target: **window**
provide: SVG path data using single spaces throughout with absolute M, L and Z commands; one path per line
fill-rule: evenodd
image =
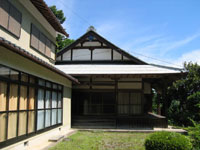
M 6 144 L 8 140 L 15 141 L 15 139 L 23 139 L 46 128 L 59 125 L 62 123 L 62 91 L 63 87 L 60 85 L 33 76 L 7 67 L 0 64 L 0 144 Z
M 114 92 L 73 92 L 73 96 L 72 107 L 73 114 L 82 115 L 106 115 L 110 114 L 111 115 L 115 113 L 115 96 Z
M 14 35 L 19 38 L 20 36 L 21 28 L 21 24 L 22 16 L 21 12 L 14 7 L 8 0 L 0 0 L 0 25 L 4 28 L 6 29 Z
M 51 52 L 53 52 L 54 54 L 55 50 L 55 45 L 41 32 L 40 31 L 34 24 L 31 24 L 31 39 L 30 43 L 31 47 L 37 50 L 41 53 L 48 57 L 51 57 Z
M 142 112 L 142 98 L 141 93 L 137 92 L 139 93 L 134 92 L 136 93 L 130 92 L 119 92 L 118 95 L 118 114 L 121 115 L 137 115 L 142 114 L 143 110 Z

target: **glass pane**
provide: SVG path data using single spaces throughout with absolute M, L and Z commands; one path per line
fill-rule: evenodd
M 57 84 L 53 84 L 53 89 L 57 89 Z
M 62 101 L 61 93 L 59 91 L 58 96 L 58 107 L 61 108 L 62 104 L 61 99 Z
M 31 87 L 29 87 L 29 110 L 32 109 L 34 109 L 35 97 L 35 89 Z
M 26 134 L 26 130 L 27 118 L 27 112 L 20 112 L 19 115 L 19 125 L 18 134 L 19 136 L 22 135 Z
M 57 108 L 57 93 L 56 92 L 52 92 L 52 108 Z
M 16 84 L 10 84 L 9 100 L 9 110 L 17 110 L 17 106 L 18 92 L 18 85 Z
M 45 86 L 45 81 L 41 79 L 39 79 L 38 82 L 39 85 L 44 86 Z
M 31 76 L 30 79 L 30 83 L 35 83 L 35 78 Z
M 60 86 L 59 84 L 58 89 L 61 90 L 62 88 L 61 84 Z
M 19 72 L 12 70 L 10 72 L 10 79 L 15 80 L 19 80 Z
M 26 82 L 28 82 L 28 75 L 27 74 L 21 73 L 21 81 Z
M 58 123 L 61 123 L 62 121 L 62 109 L 58 109 Z
M 34 131 L 35 125 L 35 112 L 33 111 L 29 111 L 28 114 L 29 115 L 28 118 L 28 133 L 32 133 Z
M 45 127 L 49 127 L 51 125 L 50 121 L 52 120 L 50 120 L 51 114 L 51 110 L 46 110 L 45 124 Z
M 51 87 L 51 83 L 50 82 L 46 82 L 46 87 L 52 88 Z
M 47 108 L 51 108 L 50 104 L 50 100 L 51 92 L 50 91 L 46 91 L 46 96 L 45 100 L 46 104 L 45 103 L 46 107 Z
M 9 77 L 10 69 L 6 67 L 0 66 L 0 76 L 7 77 L 8 78 Z
M 16 126 L 17 128 L 17 113 L 9 113 L 8 118 L 8 139 L 10 139 L 16 137 L 16 133 L 17 129 Z
M 27 109 L 27 87 L 25 86 L 21 86 L 20 91 L 20 110 L 23 110 Z
M 52 125 L 58 124 L 57 123 L 57 109 L 53 109 L 52 112 Z
M 0 81 L 0 111 L 5 111 L 6 109 L 6 99 L 7 87 L 7 83 Z
M 141 105 L 134 105 L 130 106 L 130 113 L 133 115 L 137 115 L 142 113 L 142 111 L 141 107 L 142 109 Z
M 129 112 L 129 105 L 118 105 L 118 114 L 128 114 Z
M 6 113 L 2 113 L 1 115 L 0 113 L 0 142 L 2 142 L 6 140 Z
M 43 129 L 44 127 L 44 110 L 40 110 L 42 111 L 38 111 L 37 114 L 37 130 Z
M 141 93 L 131 93 L 130 102 L 132 104 L 141 104 Z
M 43 89 L 39 89 L 38 92 L 38 109 L 44 108 L 44 90 Z
M 118 93 L 118 104 L 129 104 L 129 93 Z

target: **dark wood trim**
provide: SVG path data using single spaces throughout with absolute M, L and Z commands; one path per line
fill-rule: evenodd
M 90 53 L 91 57 L 91 62 L 93 59 L 93 49 L 89 49 L 91 50 L 91 55 Z
M 83 46 L 79 46 L 77 47 L 73 47 L 74 50 L 79 49 L 110 49 L 110 47 L 106 46 L 85 46 L 81 47 Z
M 71 49 L 71 58 L 70 58 L 72 62 L 73 60 L 73 49 Z
M 57 57 L 64 53 L 70 49 L 72 48 L 77 48 L 76 45 L 77 47 L 77 44 L 82 42 L 85 41 L 86 38 L 91 35 L 94 36 L 101 44 L 101 42 L 106 44 L 108 46 L 100 46 L 97 48 L 107 48 L 107 47 L 111 49 L 113 49 L 127 57 L 131 60 L 136 64 L 147 64 L 147 63 L 131 55 L 125 51 L 121 49 L 105 39 L 106 38 L 101 37 L 100 35 L 93 31 L 90 31 L 88 32 L 82 36 L 73 43 L 68 46 L 61 51 L 57 53 Z M 83 47 L 78 47 L 78 48 L 82 48 Z M 88 48 L 90 47 L 86 47 L 84 48 Z
M 113 49 L 111 49 L 111 61 L 113 61 Z
M 121 61 L 123 60 L 112 60 L 114 61 L 108 60 L 91 60 L 93 61 L 89 60 L 77 60 L 69 61 L 65 60 L 67 61 L 56 61 L 56 65 L 60 65 L 61 63 L 61 65 L 66 64 L 137 64 L 133 61 L 129 60 Z

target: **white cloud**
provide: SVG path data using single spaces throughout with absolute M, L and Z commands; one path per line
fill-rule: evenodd
M 193 50 L 187 53 L 182 54 L 181 57 L 180 57 L 176 60 L 173 62 L 176 64 L 183 65 L 184 62 L 189 62 L 196 63 L 200 64 L 200 49 L 196 49 L 198 50 Z

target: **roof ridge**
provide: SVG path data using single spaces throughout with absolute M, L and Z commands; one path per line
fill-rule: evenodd
M 149 65 L 162 68 L 170 69 L 175 70 L 184 71 L 184 68 L 179 68 L 168 66 L 160 65 L 151 63 L 150 65 L 149 63 Z

